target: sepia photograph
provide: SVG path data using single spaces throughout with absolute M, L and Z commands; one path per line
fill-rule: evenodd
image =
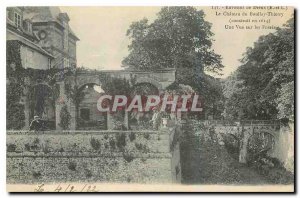
M 290 6 L 252 6 L 6 6 L 6 192 L 295 192 L 295 111 L 295 8 Z

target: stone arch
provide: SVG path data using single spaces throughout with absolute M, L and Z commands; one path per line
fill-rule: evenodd
M 42 82 L 38 83 L 36 83 L 29 87 L 32 88 L 33 88 L 33 87 L 42 85 L 47 87 L 47 88 L 51 89 L 52 92 L 52 88 L 48 83 Z
M 131 93 L 134 93 L 132 92 L 136 91 L 137 88 L 145 86 L 145 88 L 148 87 L 148 88 L 153 90 L 148 90 L 152 92 L 147 94 L 152 94 L 159 95 L 160 89 L 156 86 L 151 83 L 147 82 L 139 82 L 141 83 L 137 83 L 133 86 L 132 90 L 133 89 Z M 144 91 L 146 91 L 145 89 Z
M 273 149 L 275 144 L 275 136 L 271 133 L 270 132 L 265 130 L 263 130 L 255 132 L 249 136 L 247 144 L 247 149 L 249 154 L 255 155 L 259 153 L 268 152 L 268 151 Z
M 93 84 L 101 86 L 101 81 L 100 83 L 99 75 L 81 75 L 77 77 L 77 80 L 78 88 L 82 88 L 85 85 L 89 84 Z
M 33 118 L 33 117 L 37 115 L 43 118 L 44 120 L 44 129 L 54 129 L 55 127 L 55 121 L 56 117 L 55 110 L 55 104 L 56 100 L 55 95 L 53 88 L 48 84 L 44 82 L 39 82 L 41 83 L 36 83 L 27 88 L 27 96 L 25 107 L 26 120 L 29 120 L 29 123 Z
M 146 77 L 139 77 L 141 78 L 137 78 L 136 83 L 137 84 L 147 83 L 150 84 L 154 85 L 159 91 L 162 90 L 162 86 L 160 82 L 152 78 Z
M 76 128 L 80 130 L 103 130 L 107 128 L 107 113 L 100 113 L 97 109 L 97 103 L 99 98 L 103 93 L 104 95 L 104 90 L 101 88 L 101 92 L 97 91 L 94 86 L 98 86 L 101 87 L 101 84 L 96 82 L 88 81 L 85 82 L 87 83 L 83 83 L 78 86 L 78 92 L 82 92 L 86 93 L 84 94 L 82 99 L 77 105 L 77 107 L 75 107 L 76 121 Z
M 93 85 L 93 86 L 97 85 L 95 86 L 100 86 L 101 88 L 101 84 L 99 83 L 92 82 L 88 82 L 86 83 L 81 84 L 78 86 L 78 90 L 80 91 L 84 91 L 82 90 L 87 86 Z
M 222 137 L 225 147 L 230 154 L 235 158 L 238 159 L 241 143 L 241 141 L 239 137 L 235 134 L 229 133 L 221 133 Z

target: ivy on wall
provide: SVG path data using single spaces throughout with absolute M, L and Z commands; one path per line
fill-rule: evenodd
M 20 129 L 25 126 L 25 121 L 24 105 L 21 101 L 21 97 L 24 95 L 23 91 L 24 77 L 22 74 L 24 70 L 22 66 L 20 52 L 20 44 L 15 41 L 8 41 L 7 44 L 7 52 L 6 56 L 7 60 L 6 64 L 7 76 L 7 88 L 6 101 L 7 99 L 6 106 L 6 115 L 7 129 Z
M 60 113 L 60 121 L 59 126 L 64 130 L 65 130 L 69 129 L 71 118 L 71 116 L 66 105 L 64 105 L 61 110 Z
M 6 64 L 7 74 L 7 91 L 6 98 L 7 102 L 6 105 L 7 125 L 6 129 L 22 129 L 25 125 L 25 111 L 24 101 L 22 101 L 22 97 L 28 98 L 31 117 L 35 114 L 41 115 L 44 111 L 45 105 L 45 99 L 50 99 L 51 104 L 55 107 L 55 102 L 59 95 L 59 87 L 57 83 L 57 79 L 61 73 L 60 69 L 38 70 L 40 69 L 23 68 L 22 63 L 20 51 L 21 47 L 21 43 L 18 41 L 7 41 L 7 45 L 6 56 L 7 60 Z

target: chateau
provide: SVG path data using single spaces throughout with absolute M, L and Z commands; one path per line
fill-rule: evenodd
M 18 41 L 21 45 L 21 54 L 22 64 L 24 68 L 42 69 L 57 68 L 76 67 L 76 43 L 79 39 L 72 30 L 69 24 L 70 19 L 67 13 L 62 13 L 58 7 L 9 7 L 7 10 L 7 16 L 6 20 L 7 26 L 7 41 Z

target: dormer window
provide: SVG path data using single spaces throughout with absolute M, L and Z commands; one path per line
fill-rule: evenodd
M 21 15 L 19 13 L 15 12 L 14 15 L 14 22 L 17 28 L 18 26 L 18 28 L 21 27 Z
M 23 27 L 25 31 L 31 33 L 32 31 L 32 25 L 30 21 L 29 20 L 25 20 L 24 22 L 23 20 Z

